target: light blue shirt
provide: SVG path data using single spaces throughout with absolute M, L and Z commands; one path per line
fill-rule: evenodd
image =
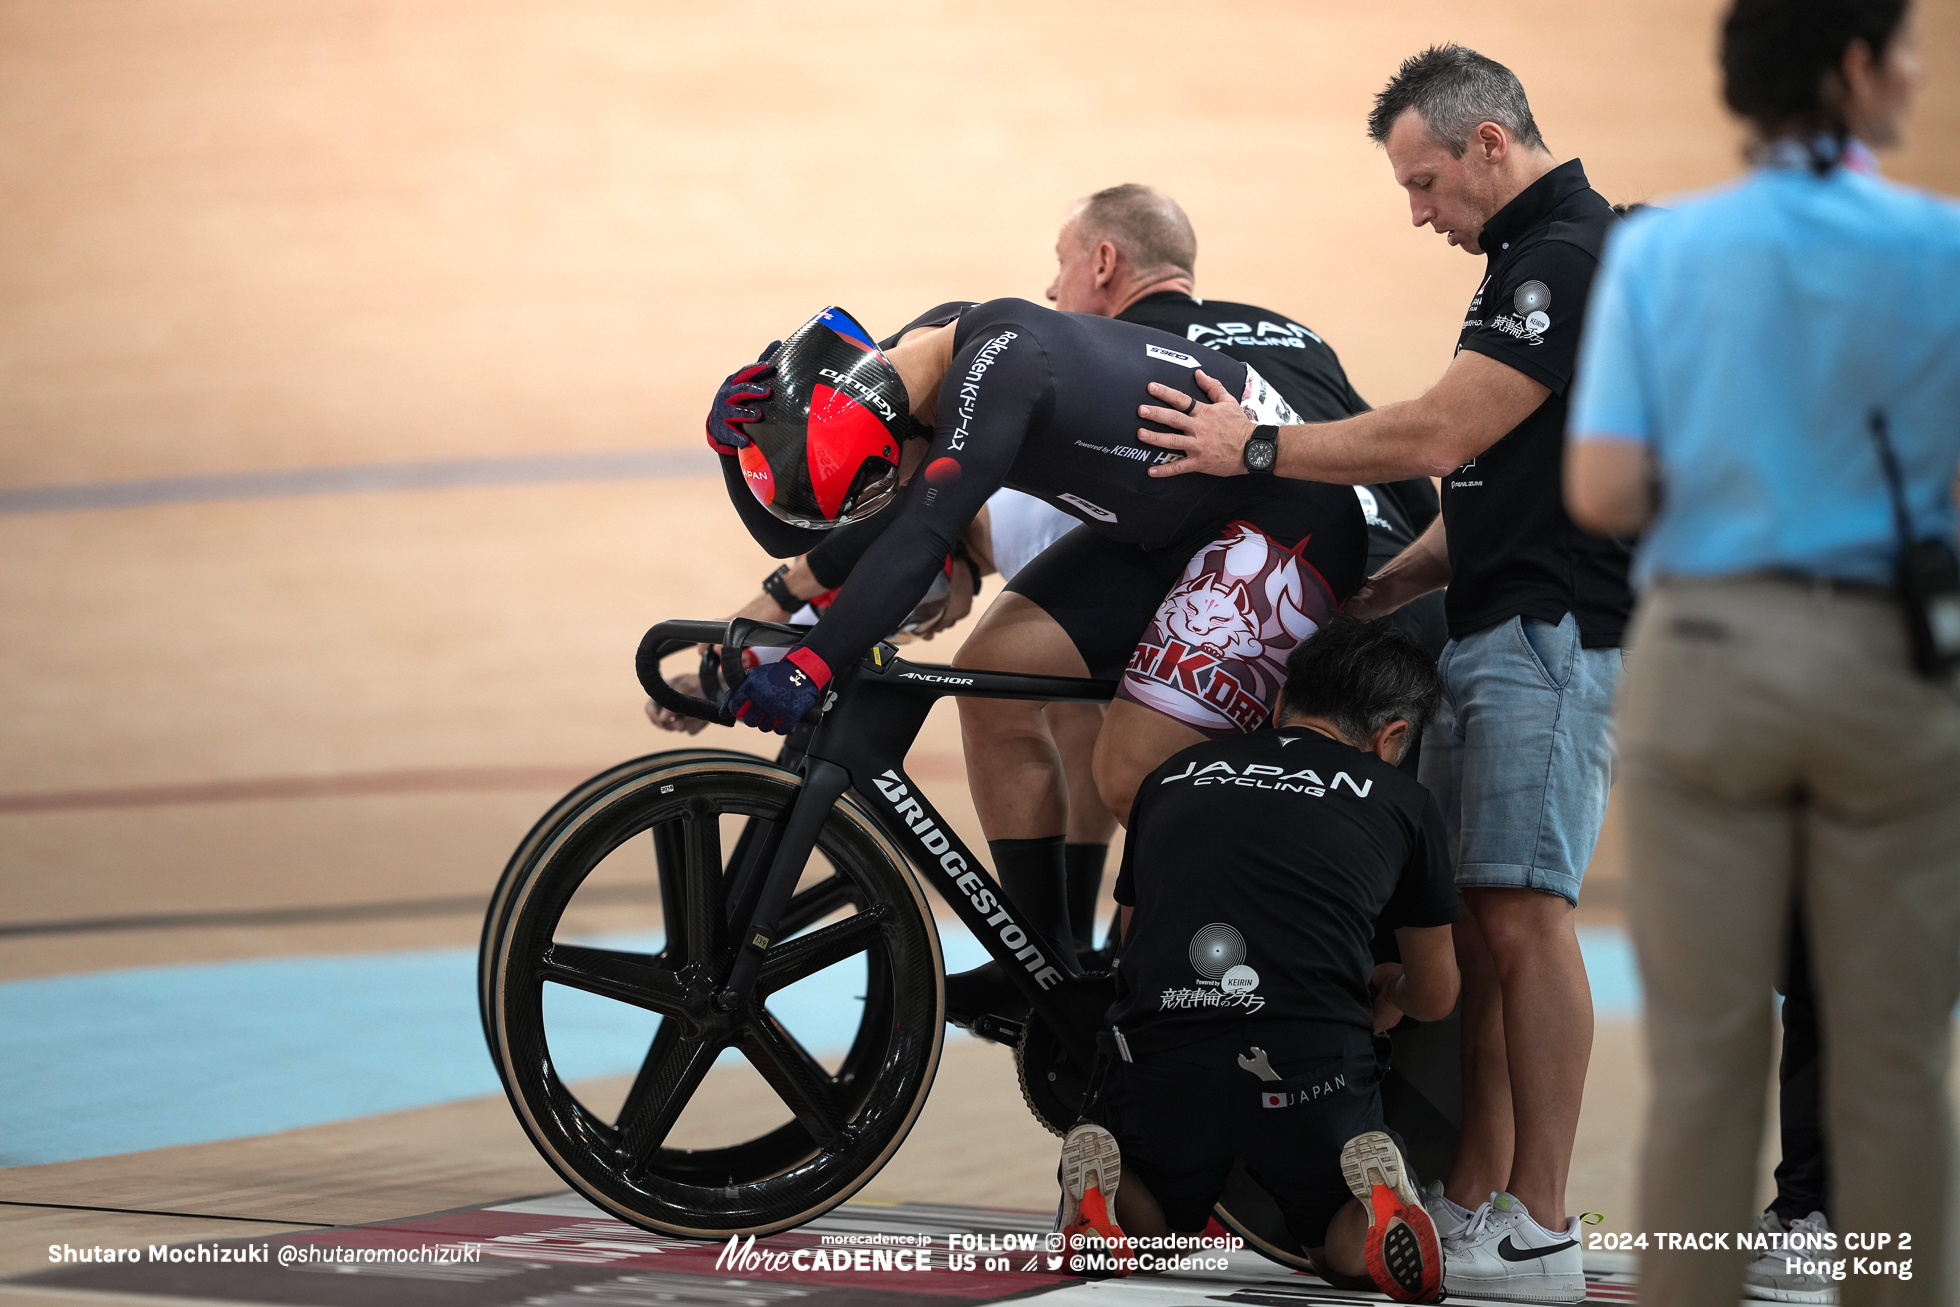
M 1842 166 L 1820 178 L 1803 166 L 1765 166 L 1726 186 L 1629 219 L 1611 241 L 1593 290 L 1568 425 L 1575 440 L 1622 439 L 1649 445 L 1660 471 L 1661 507 L 1635 554 L 1635 584 L 1659 575 L 1714 576 L 1778 569 L 1873 583 L 1890 581 L 1899 541 L 1868 415 L 1881 407 L 1904 474 L 1914 534 L 1954 536 L 1952 487 L 1960 451 L 1960 206 Z

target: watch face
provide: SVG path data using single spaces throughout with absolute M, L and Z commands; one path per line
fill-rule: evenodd
M 1247 442 L 1244 448 L 1243 458 L 1248 469 L 1257 472 L 1270 471 L 1276 459 L 1276 442 L 1264 439 L 1252 439 Z

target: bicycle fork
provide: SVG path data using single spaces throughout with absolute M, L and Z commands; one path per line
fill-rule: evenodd
M 851 784 L 847 770 L 823 759 L 808 758 L 804 770 L 802 786 L 784 824 L 758 857 L 767 859 L 767 869 L 754 908 L 740 935 L 736 958 L 725 987 L 715 998 L 719 1010 L 733 1012 L 742 1006 L 754 984 L 783 913 L 789 903 L 831 809 Z M 752 897 L 738 877 L 735 899 L 739 905 Z
M 745 1003 L 782 916 L 831 808 L 849 790 L 1001 966 L 1037 1013 L 1089 1064 L 1094 1054 L 1092 1035 L 1108 996 L 1070 972 L 1060 960 L 1066 956 L 1033 925 L 1017 920 L 1017 906 L 902 769 L 902 762 L 936 699 L 953 688 L 883 678 L 911 666 L 882 657 L 875 668 L 844 668 L 830 689 L 835 693 L 807 747 L 801 791 L 769 848 L 758 850 L 757 864 L 766 861 L 767 871 L 759 892 L 747 883 L 752 873 L 745 867 L 735 886 L 737 958 L 716 1005 L 731 1012 Z M 973 687 L 979 676 L 960 676 L 961 693 L 1014 698 L 1008 691 Z M 1038 692 L 1073 682 L 1016 677 L 1016 684 Z M 843 735 L 828 729 L 833 711 L 852 728 Z M 743 921 L 743 904 L 756 904 Z

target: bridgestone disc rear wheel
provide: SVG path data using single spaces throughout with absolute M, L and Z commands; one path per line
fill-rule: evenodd
M 713 1004 L 733 965 L 729 922 L 749 909 L 728 899 L 757 885 L 801 778 L 767 763 L 701 758 L 656 768 L 619 782 L 571 815 L 510 872 L 502 925 L 486 948 L 492 1050 L 521 1123 L 546 1160 L 579 1192 L 624 1219 L 665 1233 L 704 1238 L 779 1231 L 805 1222 L 843 1201 L 875 1175 L 904 1139 L 929 1092 L 943 1041 L 943 966 L 927 903 L 899 854 L 848 796 L 833 807 L 748 1003 L 726 1014 Z M 634 874 L 657 882 L 663 927 L 659 938 L 579 940 L 560 927 L 587 882 Z M 616 1108 L 602 1105 L 604 1085 L 569 1088 L 560 1069 L 594 1009 L 642 1023 L 644 1056 Z

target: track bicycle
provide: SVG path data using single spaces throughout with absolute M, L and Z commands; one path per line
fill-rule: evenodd
M 944 967 L 928 884 L 1012 979 L 1028 1012 L 981 1014 L 968 1025 L 975 1035 L 1013 1046 L 1024 1100 L 1049 1131 L 1062 1135 L 1080 1116 L 1096 1058 L 1096 1034 L 1114 993 L 1111 973 L 1073 974 L 903 768 L 904 757 L 939 698 L 974 696 L 1053 702 L 1107 702 L 1116 683 L 911 663 L 883 641 L 855 665 L 840 669 L 817 708 L 792 732 L 776 762 L 717 748 L 682 748 L 623 763 L 576 787 L 535 825 L 512 856 L 485 916 L 478 992 L 490 1051 L 520 1123 L 548 1163 L 580 1194 L 624 1220 L 665 1233 L 702 1239 L 778 1232 L 814 1219 L 859 1191 L 897 1151 L 927 1099 L 944 1043 Z M 651 1024 L 641 1065 L 617 1106 L 583 1102 L 558 1073 L 548 1027 L 554 992 L 577 991 L 637 1010 Z M 703 670 L 738 685 L 744 649 L 794 645 L 803 630 L 739 619 L 725 623 L 667 621 L 648 631 L 636 661 L 641 684 L 660 706 L 727 725 L 718 702 L 678 692 L 662 675 L 661 659 L 697 645 L 720 648 Z M 663 936 L 619 948 L 564 930 L 565 914 L 599 869 L 629 857 L 657 887 Z M 691 1146 L 673 1137 L 719 1056 L 734 1050 L 766 1084 L 781 1121 Z M 864 991 L 853 1031 L 833 1049 L 812 1051 L 771 1007 L 794 986 L 839 965 L 861 970 Z M 1216 1215 L 1261 1252 L 1297 1269 L 1309 1266 L 1270 1199 L 1239 1171 Z M 1383 1103 L 1414 1151 L 1454 1150 L 1453 1112 L 1391 1071 Z

